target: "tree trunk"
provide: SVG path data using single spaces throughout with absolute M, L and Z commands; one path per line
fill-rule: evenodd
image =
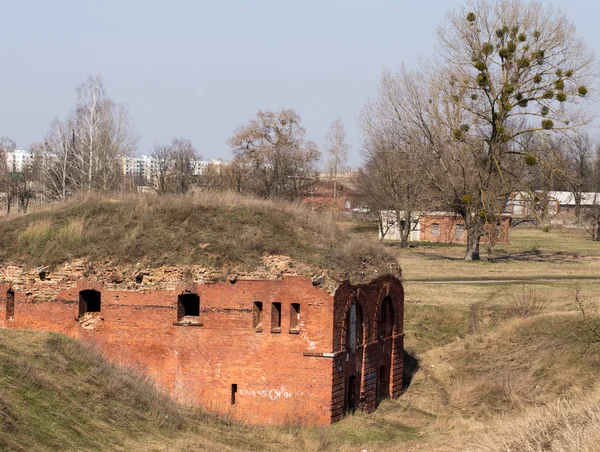
M 467 248 L 465 258 L 465 260 L 469 260 L 474 261 L 480 259 L 480 242 L 481 236 L 473 230 L 467 230 Z
M 410 213 L 406 214 L 406 212 L 404 219 L 400 219 L 400 215 L 397 215 L 397 223 L 400 227 L 400 236 L 401 248 L 408 248 L 408 241 L 411 228 L 410 221 Z
M 470 260 L 474 261 L 480 259 L 480 241 L 482 236 L 483 238 L 485 231 L 485 219 L 476 214 L 472 216 L 468 213 L 462 216 L 465 222 L 465 228 L 467 231 L 467 247 L 465 256 L 465 260 Z

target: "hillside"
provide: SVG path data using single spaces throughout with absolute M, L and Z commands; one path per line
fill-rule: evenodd
M 265 201 L 228 194 L 206 193 L 192 197 L 158 196 L 135 197 L 84 197 L 37 212 L 0 221 L 0 263 L 36 266 L 54 266 L 76 258 L 120 264 L 139 264 L 147 267 L 201 265 L 210 268 L 226 268 L 230 270 L 249 271 L 258 266 L 265 255 L 290 256 L 294 264 L 301 264 L 298 271 L 313 276 L 321 270 L 336 280 L 350 279 L 355 282 L 371 279 L 382 274 L 400 272 L 397 263 L 376 241 L 363 237 L 351 236 L 339 229 L 331 219 L 290 204 Z
M 178 407 L 166 397 L 158 393 L 151 383 L 133 373 L 108 364 L 97 351 L 64 336 L 48 332 L 0 330 L 0 445 L 0 449 L 21 450 L 41 450 L 108 449 L 123 444 L 126 439 L 139 438 L 151 433 L 155 434 L 170 435 L 189 426 L 189 421 L 185 420 Z

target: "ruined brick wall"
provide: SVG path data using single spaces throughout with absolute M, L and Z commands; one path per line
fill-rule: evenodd
M 403 353 L 403 342 L 404 292 L 399 279 L 389 276 L 376 279 L 368 284 L 353 286 L 348 283 L 341 284 L 334 297 L 334 313 L 333 348 L 335 355 L 333 362 L 332 408 L 332 418 L 335 422 L 346 413 L 358 409 L 373 411 L 382 399 L 399 396 L 402 391 Z M 381 311 L 387 302 L 390 306 L 386 317 Z M 352 340 L 353 317 L 356 323 L 354 326 L 356 339 Z M 353 308 L 357 315 L 351 312 Z
M 137 368 L 146 373 L 180 402 L 201 406 L 246 422 L 260 424 L 302 424 L 325 425 L 337 420 L 351 408 L 375 409 L 381 397 L 399 395 L 402 388 L 403 312 L 402 284 L 394 277 L 383 277 L 365 285 L 355 286 L 345 283 L 338 288 L 334 296 L 313 284 L 309 277 L 287 275 L 281 279 L 234 280 L 207 284 L 184 282 L 186 270 L 167 268 L 138 272 L 135 277 L 123 278 L 124 270 L 108 267 L 91 269 L 86 263 L 70 263 L 41 280 L 35 270 L 18 267 L 0 267 L 0 307 L 0 327 L 51 330 L 96 343 L 110 360 Z M 348 311 L 353 304 L 360 307 L 361 326 L 360 342 L 349 354 L 347 349 Z M 378 334 L 382 301 L 390 298 L 393 312 L 393 331 L 381 338 Z M 179 295 L 199 297 L 199 315 L 180 318 L 182 306 Z M 84 295 L 91 293 L 99 296 L 98 312 L 85 312 L 95 302 Z M 349 408 L 349 377 L 355 377 L 353 406 Z M 206 274 L 201 268 L 193 275 L 196 280 Z M 262 303 L 262 314 L 257 318 L 256 302 Z M 274 303 L 278 303 L 280 315 L 273 318 Z M 379 377 L 386 365 L 387 379 Z
M 245 281 L 182 285 L 174 290 L 154 290 L 140 291 L 107 289 L 97 281 L 82 279 L 69 287 L 50 286 L 51 281 L 28 281 L 26 292 L 14 288 L 14 320 L 7 320 L 5 315 L 1 316 L 0 327 L 52 330 L 80 339 L 89 339 L 98 344 L 109 359 L 138 368 L 151 375 L 159 385 L 181 402 L 199 405 L 247 422 L 264 424 L 273 423 L 329 424 L 331 420 L 331 360 L 319 356 L 332 349 L 333 309 L 332 298 L 327 292 L 312 285 L 310 277 L 290 277 L 279 280 Z M 180 293 L 196 293 L 200 299 L 199 323 L 186 325 L 179 323 L 177 315 L 177 298 Z M 97 290 L 101 296 L 101 309 L 99 313 L 91 313 L 84 323 L 79 318 L 79 293 L 85 290 Z M 271 332 L 271 310 L 273 301 L 281 304 L 281 325 L 279 330 Z M 255 329 L 253 307 L 256 301 L 263 302 L 262 331 Z M 297 330 L 290 331 L 292 302 L 300 306 L 300 320 Z M 0 285 L 0 306 L 5 314 L 10 283 Z M 59 290 L 55 297 L 42 298 L 34 296 L 38 289 L 41 293 Z

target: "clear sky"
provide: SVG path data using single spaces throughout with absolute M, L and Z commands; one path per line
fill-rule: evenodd
M 194 0 L 0 0 L 1 33 L 0 38 L 0 135 L 12 138 L 20 149 L 42 140 L 53 117 L 64 118 L 76 101 L 75 87 L 90 74 L 102 74 L 110 98 L 128 105 L 139 140 L 139 154 L 150 154 L 154 145 L 178 137 L 190 138 L 204 158 L 230 158 L 231 154 L 226 142 L 235 128 L 251 119 L 258 109 L 294 108 L 300 115 L 309 137 L 322 147 L 329 124 L 337 115 L 343 119 L 351 148 L 349 164 L 360 166 L 361 135 L 355 120 L 366 100 L 375 95 L 382 67 L 397 70 L 403 62 L 410 67 L 433 55 L 436 26 L 443 22 L 446 12 L 462 2 L 435 0 L 230 0 L 212 1 Z M 552 4 L 563 9 L 576 23 L 579 34 L 598 55 L 600 46 L 599 3 L 591 0 L 555 0 Z

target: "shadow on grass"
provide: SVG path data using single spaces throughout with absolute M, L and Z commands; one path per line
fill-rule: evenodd
M 579 259 L 580 256 L 576 253 L 556 252 L 547 253 L 549 252 L 531 251 L 520 251 L 522 252 L 508 253 L 492 257 L 489 261 L 493 263 L 498 262 L 506 262 L 510 261 L 525 262 L 563 263 L 571 263 Z
M 403 390 L 406 391 L 409 387 L 412 381 L 414 376 L 418 371 L 420 367 L 419 360 L 405 350 L 403 352 Z

